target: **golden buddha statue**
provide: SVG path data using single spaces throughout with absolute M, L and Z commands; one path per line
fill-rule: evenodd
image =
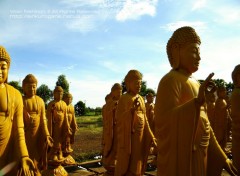
M 56 86 L 54 90 L 54 100 L 49 103 L 47 109 L 48 128 L 51 135 L 54 141 L 53 146 L 51 149 L 48 160 L 59 161 L 64 160 L 62 150 L 62 143 L 66 141 L 67 136 L 68 136 L 72 134 L 67 117 L 67 107 L 66 103 L 62 100 L 63 96 L 63 90 L 61 86 Z
M 26 143 L 30 157 L 34 163 L 38 173 L 37 175 L 41 175 L 39 171 L 47 168 L 47 150 L 48 146 L 52 147 L 53 143 L 53 141 L 50 135 L 48 130 L 45 112 L 45 106 L 44 101 L 40 97 L 36 95 L 37 84 L 37 80 L 34 75 L 30 74 L 28 74 L 24 79 L 22 83 L 23 93 L 24 91 L 23 102 L 23 111 L 24 127 L 25 133 Z M 39 145 L 39 144 L 43 144 L 44 145 Z
M 24 132 L 23 111 L 23 104 L 22 97 L 19 91 L 11 86 L 7 84 L 8 73 L 9 71 L 11 60 L 9 55 L 4 47 L 0 46 L 0 170 L 8 165 L 12 169 L 4 175 L 11 176 L 20 176 L 27 175 L 31 176 L 35 175 L 35 168 L 33 163 L 29 156 L 27 148 L 26 143 Z M 14 162 L 16 164 L 10 164 Z
M 139 95 L 141 89 L 142 79 L 142 75 L 139 71 L 135 70 L 130 70 L 125 77 L 125 82 L 127 90 L 127 93 L 123 94 L 119 100 L 118 105 L 116 112 L 117 128 L 118 139 L 117 150 L 117 161 L 115 169 L 115 176 L 132 175 L 143 175 L 145 171 L 150 147 L 153 142 L 156 146 L 156 142 L 153 134 L 149 126 L 148 121 L 146 115 L 146 111 L 144 99 Z
M 239 153 L 240 145 L 240 65 L 236 65 L 232 73 L 232 78 L 234 86 L 234 88 L 230 98 L 231 106 L 232 127 L 232 149 L 233 163 L 236 167 L 239 172 L 240 172 L 240 151 Z
M 222 148 L 224 151 L 226 146 L 227 140 L 227 127 L 229 115 L 228 109 L 228 105 L 225 99 L 227 95 L 227 92 L 225 87 L 223 86 L 219 86 L 217 89 L 217 96 L 218 96 L 215 103 L 214 118 L 214 133 L 219 144 Z
M 109 176 L 114 175 L 115 163 L 116 163 L 117 143 L 117 123 L 115 113 L 116 115 L 116 111 L 118 104 L 118 102 L 122 94 L 122 87 L 119 83 L 115 83 L 111 88 L 111 92 L 109 96 L 110 98 L 106 100 L 106 106 L 104 107 L 103 128 L 103 151 L 102 162 L 104 167 L 107 171 L 104 175 Z
M 153 103 L 155 95 L 152 94 L 154 93 L 149 92 L 146 96 L 146 100 L 147 100 L 145 104 L 146 109 L 146 113 L 150 127 L 153 132 L 154 132 L 154 108 L 155 104 Z
M 75 139 L 74 139 L 76 131 L 78 130 L 78 126 L 76 120 L 74 106 L 72 104 L 73 97 L 72 94 L 68 93 L 65 93 L 63 97 L 63 99 L 67 106 L 67 117 L 70 128 L 70 130 L 72 134 L 67 135 L 65 141 L 62 145 L 63 145 L 63 152 L 65 159 L 64 163 L 67 165 L 70 165 L 75 164 L 75 160 L 71 157 L 70 153 L 74 151 L 73 150 L 71 146 L 72 145 L 74 144 Z
M 207 116 L 205 105 L 205 91 L 208 87 L 210 81 L 214 74 L 209 74 L 205 81 L 201 84 L 194 78 L 192 74 L 197 71 L 200 63 L 200 46 L 201 42 L 200 38 L 194 29 L 187 26 L 176 29 L 167 44 L 167 52 L 169 61 L 172 68 L 167 74 L 163 76 L 159 83 L 155 104 L 155 133 L 158 143 L 158 154 L 157 175 L 166 176 L 220 176 L 223 168 L 233 175 L 236 175 L 236 169 L 232 166 L 232 161 L 228 159 L 226 155 L 219 145 L 214 135 Z

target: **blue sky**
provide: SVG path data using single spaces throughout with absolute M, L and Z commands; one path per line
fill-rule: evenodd
M 195 28 L 202 40 L 201 49 L 201 61 L 199 70 L 193 75 L 198 79 L 205 79 L 210 72 L 215 72 L 215 79 L 221 78 L 228 82 L 231 82 L 231 73 L 235 65 L 240 64 L 240 0 L 234 0 L 50 0 L 35 1 L 29 0 L 0 0 L 0 44 L 6 48 L 11 56 L 12 60 L 9 76 L 9 81 L 22 81 L 25 76 L 30 73 L 35 75 L 39 82 L 38 86 L 46 83 L 50 89 L 54 89 L 58 76 L 64 74 L 70 84 L 70 91 L 73 95 L 73 104 L 80 100 L 85 102 L 87 107 L 101 107 L 104 103 L 105 95 L 109 93 L 112 85 L 117 82 L 121 83 L 127 72 L 131 69 L 136 69 L 142 72 L 148 87 L 156 90 L 160 79 L 171 69 L 166 54 L 166 44 L 175 29 L 182 26 L 189 25 Z

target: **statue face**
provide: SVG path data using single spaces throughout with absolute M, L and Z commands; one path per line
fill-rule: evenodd
M 148 94 L 146 98 L 148 103 L 153 103 L 154 97 L 155 96 L 149 95 Z
M 191 74 L 197 71 L 199 66 L 200 60 L 200 47 L 198 43 L 189 43 L 191 44 L 187 44 L 181 47 L 180 48 L 180 52 L 179 69 L 180 69 L 189 74 Z
M 141 88 L 142 80 L 140 79 L 141 80 L 136 79 L 138 80 L 131 80 L 129 85 L 129 89 L 130 93 L 134 94 L 134 95 L 138 94 L 141 90 Z
M 6 61 L 0 61 L 0 84 L 4 83 L 7 79 L 8 75 L 8 65 Z
M 24 85 L 24 92 L 27 97 L 31 97 L 35 95 L 36 95 L 37 85 L 36 83 L 26 83 L 28 84 Z
M 67 97 L 66 96 L 65 101 L 67 105 L 71 104 L 72 100 L 72 98 L 71 97 Z
M 58 101 L 62 100 L 63 94 L 63 92 L 57 91 L 55 92 L 54 93 L 54 100 Z
M 113 92 L 113 96 L 115 100 L 119 100 L 122 94 L 122 90 L 118 89 L 119 90 L 114 90 Z

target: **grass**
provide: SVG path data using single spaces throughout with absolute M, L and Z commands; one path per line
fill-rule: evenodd
M 101 147 L 102 133 L 102 117 L 100 116 L 80 116 L 75 118 L 78 124 L 79 128 L 75 135 L 75 141 L 72 147 L 74 151 L 72 155 L 77 162 L 81 162 L 89 160 L 93 160 L 95 156 L 97 156 L 101 155 L 102 145 Z

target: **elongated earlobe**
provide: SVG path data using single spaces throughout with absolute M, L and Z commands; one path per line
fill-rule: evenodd
M 172 68 L 176 70 L 177 68 L 178 70 L 180 59 L 180 49 L 179 44 L 175 44 L 173 45 L 172 46 L 171 51 L 172 53 L 172 57 L 170 61 Z

